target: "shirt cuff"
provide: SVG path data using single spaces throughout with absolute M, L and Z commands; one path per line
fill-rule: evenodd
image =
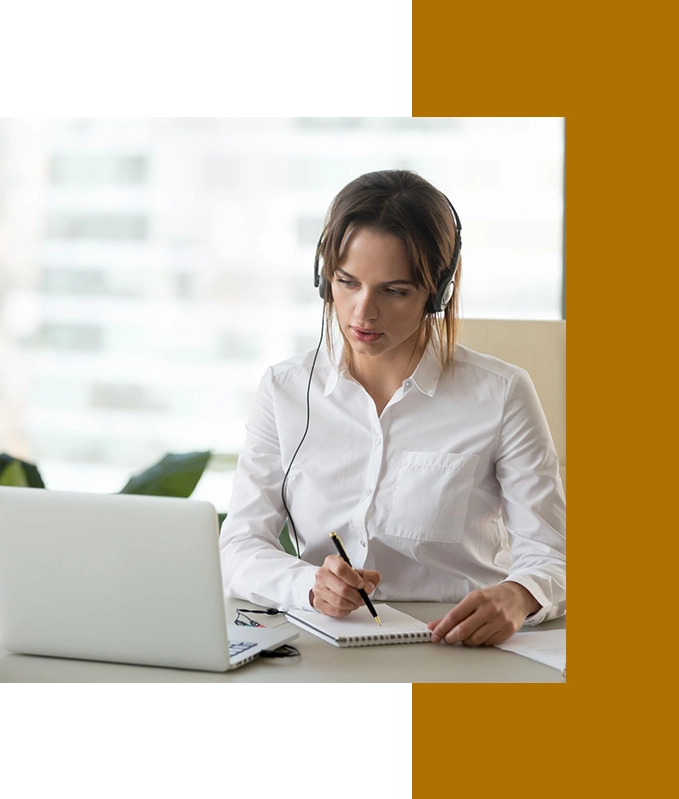
M 513 582 L 518 584 L 525 588 L 541 605 L 540 609 L 525 619 L 524 626 L 535 626 L 546 620 L 551 608 L 550 602 L 538 585 L 530 577 L 524 576 L 514 576 L 509 575 L 503 582 Z
M 292 594 L 293 603 L 290 607 L 293 608 L 307 610 L 314 610 L 309 599 L 309 594 L 315 582 L 316 573 L 319 567 L 315 567 L 312 569 L 305 569 L 303 574 L 296 582 L 293 589 Z M 287 610 L 291 608 L 284 609 Z

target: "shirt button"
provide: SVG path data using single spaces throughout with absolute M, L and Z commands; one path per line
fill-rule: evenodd
M 412 384 L 412 381 L 408 380 L 406 380 L 404 384 L 404 385 L 406 388 L 410 388 Z
M 378 447 L 382 444 L 381 439 L 377 438 L 375 440 L 375 446 Z
M 366 546 L 366 544 L 364 540 L 361 540 L 360 543 L 361 546 L 364 547 Z
M 372 490 L 371 488 L 367 488 L 365 492 L 365 496 L 369 496 L 372 494 Z

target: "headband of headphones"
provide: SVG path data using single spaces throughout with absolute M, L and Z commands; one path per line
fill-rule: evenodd
M 455 228 L 455 240 L 454 249 L 450 264 L 440 277 L 436 292 L 429 298 L 426 309 L 427 313 L 437 313 L 445 310 L 453 296 L 455 284 L 454 280 L 458 265 L 462 243 L 461 238 L 462 225 L 458 215 L 450 200 L 445 197 L 451 209 Z M 320 269 L 319 263 L 322 238 L 322 233 L 316 248 L 314 267 L 314 286 L 319 289 L 319 294 L 322 299 L 328 299 L 329 287 Z

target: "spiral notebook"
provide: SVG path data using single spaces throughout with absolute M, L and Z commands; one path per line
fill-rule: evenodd
M 382 623 L 381 628 L 374 620 L 367 607 L 361 607 L 346 617 L 336 618 L 323 615 L 315 611 L 289 610 L 286 615 L 288 620 L 324 640 L 338 647 L 352 647 L 391 644 L 429 642 L 432 634 L 427 628 L 426 624 L 400 611 L 385 604 L 376 604 L 375 608 Z

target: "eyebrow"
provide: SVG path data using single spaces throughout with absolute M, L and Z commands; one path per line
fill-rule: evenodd
M 415 284 L 411 281 L 399 279 L 400 280 L 387 281 L 378 285 L 382 286 L 393 285 L 402 284 L 400 285 L 414 286 Z M 337 266 L 336 273 L 341 273 L 345 277 L 355 280 L 357 279 L 354 276 L 347 272 L 343 269 Z

